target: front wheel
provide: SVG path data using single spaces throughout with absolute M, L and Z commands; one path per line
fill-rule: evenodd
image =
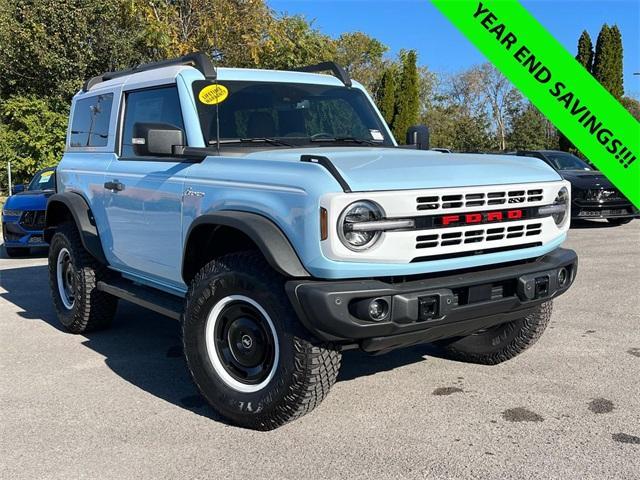
M 248 252 L 228 255 L 207 264 L 193 280 L 188 294 L 183 325 L 184 352 L 193 378 L 204 397 L 221 415 L 243 427 L 261 430 L 274 429 L 309 412 L 322 401 L 335 381 L 340 367 L 341 353 L 330 345 L 315 342 L 299 322 L 284 291 L 283 278 L 273 271 L 259 253 Z
M 483 330 L 462 338 L 442 341 L 438 344 L 443 347 L 446 358 L 460 361 L 490 365 L 498 364 L 508 360 L 520 354 L 536 342 L 545 330 L 550 320 L 552 311 L 552 300 L 540 305 L 530 314 L 520 319 Z
M 609 223 L 613 226 L 619 226 L 627 224 L 631 222 L 632 218 L 608 218 L 607 221 Z

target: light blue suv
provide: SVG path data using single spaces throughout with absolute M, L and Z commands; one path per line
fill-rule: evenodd
M 332 62 L 286 72 L 214 67 L 205 55 L 199 53 L 122 72 L 110 72 L 89 80 L 73 99 L 66 151 L 57 171 L 57 191 L 48 202 L 45 236 L 50 243 L 49 268 L 53 300 L 61 323 L 71 332 L 81 333 L 108 326 L 122 298 L 181 321 L 187 365 L 202 394 L 218 412 L 240 426 L 269 430 L 304 415 L 321 402 L 337 378 L 343 349 L 358 348 L 374 354 L 424 342 L 436 343 L 451 358 L 493 365 L 513 357 L 535 342 L 549 322 L 552 300 L 570 287 L 578 270 L 575 252 L 560 248 L 569 227 L 570 185 L 540 159 L 509 156 L 450 154 L 429 151 L 427 127 L 411 127 L 406 146 L 399 147 L 366 90 Z

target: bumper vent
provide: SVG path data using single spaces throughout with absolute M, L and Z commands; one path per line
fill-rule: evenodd
M 19 223 L 24 229 L 29 230 L 43 230 L 45 226 L 45 221 L 46 211 L 42 210 L 31 210 L 23 212 L 21 217 Z

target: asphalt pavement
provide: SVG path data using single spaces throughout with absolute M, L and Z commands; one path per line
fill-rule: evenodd
M 273 479 L 332 478 L 633 479 L 640 478 L 640 220 L 625 226 L 615 228 L 594 221 L 570 230 L 568 245 L 579 253 L 580 268 L 574 288 L 555 302 L 552 324 L 538 343 L 522 355 L 499 366 L 480 366 L 443 360 L 427 345 L 373 357 L 357 351 L 345 353 L 340 377 L 327 399 L 310 414 L 273 432 L 255 432 L 227 425 L 204 403 L 190 380 L 179 345 L 177 322 L 122 302 L 112 329 L 88 335 L 71 335 L 58 327 L 49 294 L 45 253 L 19 259 L 0 258 L 0 479 Z

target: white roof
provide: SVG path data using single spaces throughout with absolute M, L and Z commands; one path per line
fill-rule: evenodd
M 235 68 L 222 67 L 217 69 L 217 80 L 222 81 L 249 81 L 315 84 L 341 86 L 342 82 L 337 78 L 331 75 L 290 71 Z M 192 75 L 197 74 L 204 78 L 199 71 L 190 66 L 182 65 L 178 66 L 169 66 L 126 75 L 95 84 L 88 92 L 79 92 L 79 97 L 89 92 L 93 94 L 105 90 L 111 90 L 119 88 L 132 89 L 140 88 L 172 82 L 182 72 L 186 70 Z M 353 81 L 354 86 L 361 87 L 358 82 Z

